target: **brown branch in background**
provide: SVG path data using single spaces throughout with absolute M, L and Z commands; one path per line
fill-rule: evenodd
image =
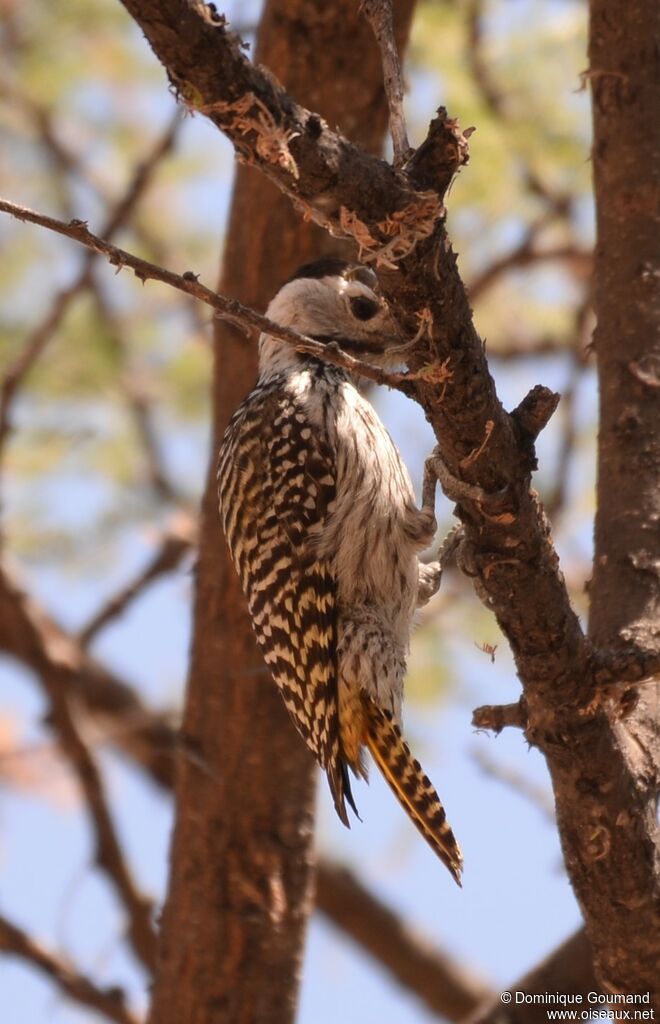
M 96 760 L 84 738 L 74 706 L 74 697 L 63 682 L 52 675 L 38 674 L 37 679 L 51 704 L 46 719 L 57 735 L 62 754 L 66 757 L 77 779 L 83 794 L 85 807 L 91 819 L 95 841 L 95 861 L 110 883 L 127 915 L 127 934 L 133 949 L 146 969 L 153 972 L 155 960 L 156 937 L 152 921 L 152 903 L 139 892 L 123 853 L 109 807 L 102 776 Z
M 94 831 L 96 864 L 106 875 L 127 915 L 127 932 L 135 953 L 149 971 L 153 968 L 155 952 L 155 935 L 151 919 L 152 905 L 138 890 L 123 854 L 109 807 L 102 776 L 94 756 L 84 737 L 76 707 L 76 689 L 71 683 L 85 677 L 86 671 L 99 682 L 113 684 L 113 680 L 85 656 L 78 644 L 44 615 L 11 578 L 6 570 L 0 569 L 0 648 L 20 658 L 34 669 L 36 678 L 50 704 L 46 719 L 58 737 L 62 752 L 67 759 L 79 783 Z
M 110 599 L 102 607 L 78 633 L 78 639 L 83 646 L 87 646 L 98 633 L 126 610 L 131 603 L 142 594 L 145 588 L 161 576 L 177 569 L 186 555 L 190 553 L 196 541 L 196 527 L 193 518 L 181 512 L 172 522 L 145 568 L 129 583 Z
M 36 224 L 70 238 L 107 257 L 110 263 L 120 269 L 128 265 L 141 281 L 154 280 L 168 285 L 207 304 L 214 309 L 219 317 L 247 329 L 268 334 L 291 345 L 297 350 L 316 357 L 380 384 L 407 392 L 412 381 L 424 379 L 441 384 L 443 369 L 435 367 L 413 373 L 385 372 L 342 351 L 337 342 L 324 342 L 302 335 L 291 329 L 276 324 L 233 299 L 225 297 L 201 284 L 195 274 L 188 272 L 180 275 L 135 256 L 89 231 L 85 222 L 75 220 L 67 223 L 10 202 L 0 199 L 0 210 L 24 221 Z
M 406 926 L 398 915 L 370 893 L 349 870 L 322 860 L 317 868 L 317 907 L 335 926 L 340 928 L 381 964 L 386 967 L 402 986 L 415 993 L 432 1012 L 450 1021 L 459 1021 L 475 1010 L 481 1001 L 491 998 L 493 988 Z
M 174 748 L 174 736 L 169 716 L 151 711 L 141 702 L 132 686 L 100 664 L 30 596 L 24 591 L 5 566 L 0 565 L 0 650 L 15 658 L 39 675 L 47 677 L 67 691 L 85 710 L 126 753 L 144 766 L 154 781 L 161 786 L 169 787 L 171 783 Z
M 491 74 L 490 67 L 484 53 L 483 18 L 484 0 L 469 0 L 466 13 L 468 34 L 468 42 L 467 53 L 472 76 L 485 104 L 493 115 L 499 119 L 506 119 L 506 101 L 504 95 Z
M 403 104 L 404 94 L 403 76 L 394 34 L 392 0 L 363 0 L 360 9 L 369 21 L 381 53 L 384 86 L 390 115 L 390 129 L 393 145 L 393 162 L 395 167 L 402 167 L 411 153 L 411 149 L 408 138 Z
M 467 58 L 476 87 L 485 105 L 493 117 L 500 121 L 505 128 L 510 124 L 510 117 L 507 108 L 507 98 L 493 73 L 484 48 L 483 18 L 485 5 L 484 0 L 469 0 L 467 8 Z M 570 197 L 563 193 L 554 191 L 541 178 L 535 168 L 527 166 L 525 174 L 529 190 L 544 201 L 554 212 L 556 216 L 566 218 L 570 208 Z
M 468 286 L 471 301 L 476 302 L 507 273 L 513 270 L 551 262 L 561 262 L 568 263 L 578 272 L 580 277 L 587 278 L 591 271 L 592 261 L 592 252 L 573 242 L 539 248 L 533 245 L 540 228 L 538 224 L 532 224 L 521 243 L 508 253 L 490 263 L 484 271 L 478 274 Z M 547 216 L 541 219 L 547 223 Z
M 32 332 L 19 355 L 6 371 L 0 389 L 0 459 L 11 428 L 11 408 L 14 397 L 61 323 L 73 299 L 83 292 L 90 284 L 95 254 L 89 253 L 85 259 L 78 275 L 72 283 L 58 293 L 49 312 L 44 319 Z M 175 116 L 153 146 L 145 160 L 138 164 L 125 191 L 108 215 L 103 227 L 103 236 L 110 239 L 127 223 L 151 181 L 156 169 L 166 154 L 172 149 L 181 120 L 178 110 Z
M 90 286 L 100 320 L 119 359 L 123 368 L 121 383 L 145 460 L 150 485 L 156 496 L 172 503 L 182 503 L 182 497 L 167 473 L 154 424 L 152 407 L 145 387 L 130 365 L 129 352 L 123 336 L 121 327 L 101 284 L 93 273 Z
M 470 298 L 475 301 L 504 274 L 514 268 L 548 260 L 574 261 L 579 274 L 586 277 L 591 271 L 591 253 L 582 248 L 575 237 L 571 237 L 568 243 L 543 250 L 535 248 L 533 244 L 541 229 L 554 222 L 563 222 L 570 226 L 571 196 L 549 186 L 528 162 L 524 174 L 528 191 L 544 202 L 546 211 L 536 223 L 531 225 L 525 238 L 513 251 L 496 261 L 474 280 L 469 287 Z M 467 25 L 467 57 L 475 85 L 485 105 L 493 117 L 501 123 L 504 130 L 510 130 L 511 123 L 506 96 L 494 74 L 484 48 L 485 41 L 483 29 L 484 0 L 469 0 L 466 13 Z
M 547 1024 L 548 1014 L 547 993 L 560 993 L 565 996 L 582 995 L 583 1001 L 589 992 L 602 993 L 602 988 L 595 975 L 593 963 L 593 951 L 585 930 L 581 928 L 571 936 L 539 964 L 512 984 L 507 991 L 524 993 L 530 996 L 537 995 L 544 997 L 537 1002 L 529 1001 L 518 1003 L 513 1000 L 505 1006 L 500 994 L 480 1007 L 476 1013 L 469 1017 L 465 1024 Z
M 66 178 L 70 176 L 82 177 L 82 171 L 78 157 L 61 140 L 54 129 L 52 112 L 44 106 L 38 104 L 28 95 L 18 89 L 16 83 L 11 82 L 0 72 L 0 97 L 3 101 L 14 105 L 18 110 L 22 124 L 29 121 L 53 173 L 50 181 L 56 185 L 63 215 L 70 218 L 74 215 L 73 201 L 70 190 L 66 184 Z
M 537 337 L 530 335 L 515 341 L 500 343 L 495 346 L 486 343 L 487 350 L 490 360 L 496 360 L 504 362 L 510 362 L 531 356 L 553 356 L 565 354 L 567 350 L 567 339 L 561 335 L 548 334 Z
M 116 987 L 104 989 L 95 985 L 85 976 L 77 972 L 62 959 L 45 949 L 26 933 L 0 914 L 0 951 L 18 958 L 36 969 L 54 983 L 61 993 L 78 1004 L 100 1013 L 118 1024 L 140 1024 L 139 1019 L 127 1008 L 123 991 Z
M 487 776 L 503 783 L 533 803 L 550 822 L 556 824 L 554 805 L 550 791 L 543 787 L 535 784 L 521 772 L 491 756 L 485 749 L 475 747 L 471 752 L 473 759 Z

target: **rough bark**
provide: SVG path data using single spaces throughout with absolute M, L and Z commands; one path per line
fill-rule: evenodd
M 177 818 L 173 842 L 170 887 L 162 922 L 160 954 L 151 1012 L 153 1024 L 217 1024 L 221 1021 L 279 1024 L 294 1017 L 305 926 L 311 903 L 314 763 L 291 724 L 254 643 L 238 581 L 228 559 L 217 510 L 214 455 L 212 459 L 202 509 L 191 665 L 183 726 L 186 754 L 179 760 L 176 789 Z M 382 145 L 386 123 L 378 52 L 352 0 L 327 5 L 321 0 L 274 0 L 267 5 L 260 28 L 256 57 L 284 80 L 293 93 L 310 96 L 322 115 L 374 152 Z M 242 168 L 237 175 L 220 289 L 261 310 L 294 266 L 329 248 L 328 236 L 313 225 L 301 225 L 287 198 L 253 170 Z M 256 349 L 230 327 L 220 324 L 216 336 L 213 390 L 213 452 L 217 447 L 230 414 L 255 381 Z M 398 34 L 402 43 L 407 36 L 413 2 L 398 5 Z
M 595 558 L 591 590 L 590 637 L 599 648 L 633 642 L 651 650 L 660 648 L 660 172 L 660 7 L 656 0 L 591 0 L 590 59 L 594 125 L 593 166 L 597 216 L 594 297 L 597 325 L 594 338 L 599 380 L 600 410 Z M 614 990 L 631 991 L 644 983 L 660 997 L 660 850 L 658 844 L 657 805 L 660 782 L 660 695 L 657 683 L 644 690 L 636 707 L 627 718 L 610 729 L 593 731 L 586 741 L 593 754 L 593 767 L 580 775 L 567 763 L 554 776 L 557 785 L 582 792 L 583 821 L 567 824 L 563 834 L 573 882 L 592 932 L 600 975 Z M 578 828 L 591 836 L 586 843 L 575 834 Z M 607 937 L 600 930 L 609 918 Z

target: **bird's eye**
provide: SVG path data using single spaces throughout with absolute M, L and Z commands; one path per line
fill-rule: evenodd
M 355 296 L 350 298 L 350 302 L 351 310 L 356 319 L 364 321 L 372 319 L 380 309 L 379 303 L 364 296 Z

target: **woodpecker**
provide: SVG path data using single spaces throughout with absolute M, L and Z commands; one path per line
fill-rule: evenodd
M 259 382 L 233 415 L 224 436 L 218 460 L 218 487 L 221 515 L 231 555 L 245 593 L 257 640 L 293 722 L 327 777 L 337 813 L 348 827 L 347 802 L 357 815 L 348 769 L 366 779 L 364 752 L 366 747 L 409 816 L 460 885 L 462 856 L 435 790 L 401 736 L 401 705 L 412 621 L 416 608 L 425 604 L 440 585 L 440 565 L 420 565 L 418 553 L 430 545 L 436 530 L 434 503 L 435 479 L 419 510 L 403 459 L 376 413 L 343 369 L 296 351 L 292 346 L 263 333 L 259 341 Z M 303 266 L 280 288 L 267 309 L 268 318 L 383 368 L 400 362 L 400 334 L 369 267 L 326 258 Z

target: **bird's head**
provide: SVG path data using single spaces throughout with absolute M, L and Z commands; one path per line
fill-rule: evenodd
M 372 270 L 362 265 L 334 258 L 327 258 L 303 266 L 280 288 L 266 311 L 267 317 L 280 325 L 290 327 L 299 333 L 327 343 L 332 342 L 351 355 L 377 366 L 391 366 L 400 363 L 403 337 L 380 292 L 376 276 Z M 307 357 L 286 344 L 263 333 L 260 340 L 260 370 L 262 375 L 296 367 Z

